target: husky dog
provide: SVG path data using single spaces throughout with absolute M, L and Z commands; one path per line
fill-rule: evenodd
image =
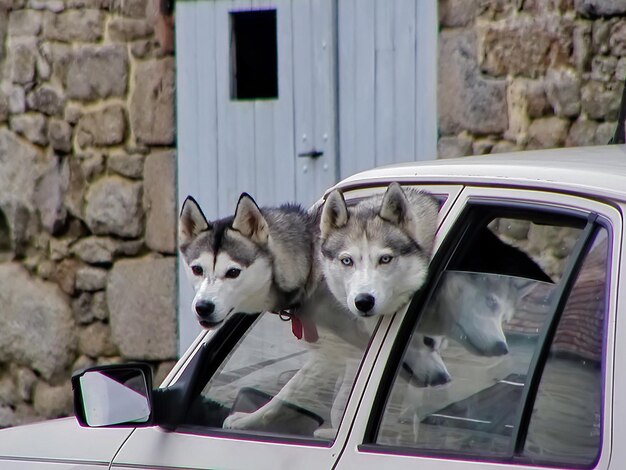
M 391 183 L 384 195 L 366 198 L 349 207 L 338 189 L 330 193 L 322 209 L 320 226 L 321 248 L 320 262 L 328 285 L 333 295 L 355 315 L 363 317 L 394 313 L 409 302 L 412 296 L 425 282 L 436 234 L 439 205 L 432 195 L 410 188 L 403 188 L 397 183 Z
M 283 310 L 299 304 L 308 297 L 319 281 L 313 255 L 316 241 L 316 218 L 297 205 L 260 209 L 248 194 L 243 193 L 238 202 L 234 216 L 208 222 L 196 201 L 191 196 L 186 199 L 181 210 L 179 225 L 179 242 L 186 269 L 195 291 L 192 307 L 202 327 L 211 327 L 220 323 L 234 312 L 252 313 Z
M 407 381 L 416 387 L 421 388 L 442 385 L 450 382 L 451 377 L 446 367 L 440 354 L 447 346 L 447 337 L 437 335 L 427 336 L 416 331 L 410 341 L 407 349 L 403 357 L 403 361 L 401 365 L 401 370 L 408 375 Z
M 512 277 L 492 274 L 455 271 L 447 271 L 432 299 L 428 302 L 418 325 L 418 330 L 425 335 L 444 335 L 458 342 L 471 352 L 483 356 L 500 356 L 508 353 L 508 347 L 502 325 L 513 317 L 518 300 L 525 296 L 529 288 L 534 287 L 535 283 Z

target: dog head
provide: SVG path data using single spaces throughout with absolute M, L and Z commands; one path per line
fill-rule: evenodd
M 440 354 L 443 349 L 447 346 L 447 339 L 443 336 L 428 336 L 415 332 L 403 357 L 402 368 L 409 376 L 409 382 L 418 387 L 438 386 L 450 382 L 451 377 L 446 367 Z
M 338 301 L 359 317 L 393 313 L 408 303 L 411 297 L 424 283 L 434 243 L 434 238 L 437 227 L 438 204 L 430 195 L 414 190 L 405 191 L 396 183 L 391 183 L 383 196 L 373 196 L 360 201 L 349 207 L 338 190 L 331 192 L 323 206 L 320 223 L 321 249 L 321 263 L 329 288 Z
M 528 283 L 520 287 L 519 278 L 491 274 L 449 271 L 445 275 L 437 294 L 441 306 L 436 313 L 447 325 L 445 329 L 449 337 L 462 344 L 466 349 L 475 354 L 485 356 L 500 356 L 508 353 L 508 346 L 502 324 L 513 317 L 517 303 L 535 283 Z
M 208 222 L 194 198 L 188 197 L 183 204 L 179 220 L 179 244 L 187 274 L 193 285 L 195 292 L 192 308 L 202 326 L 210 327 L 220 323 L 233 312 L 254 313 L 267 309 L 268 299 L 272 276 L 271 260 L 265 255 L 265 247 L 269 241 L 269 233 L 267 223 L 257 205 L 249 195 L 244 193 L 240 197 L 234 217 Z

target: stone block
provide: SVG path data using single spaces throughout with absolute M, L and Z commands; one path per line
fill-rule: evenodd
M 126 47 L 121 45 L 109 45 L 100 47 L 84 46 L 64 56 L 59 65 L 59 74 L 66 89 L 67 98 L 84 101 L 91 101 L 111 97 L 120 97 L 125 95 L 127 89 L 129 61 Z
M 28 106 L 28 109 L 40 112 L 50 116 L 62 116 L 65 104 L 65 98 L 52 88 L 45 86 L 41 86 L 28 94 L 26 98 L 26 102 Z
M 555 148 L 563 146 L 567 137 L 570 124 L 568 119 L 554 116 L 550 117 L 535 119 L 529 127 L 528 134 L 528 141 L 527 148 L 532 149 Z
M 439 60 L 438 89 L 439 130 L 443 134 L 457 134 L 463 130 L 478 134 L 500 133 L 507 129 L 508 122 L 506 100 L 506 80 L 497 80 L 484 78 L 481 74 L 476 61 L 475 37 L 472 33 L 465 31 L 454 31 L 444 31 L 440 34 L 439 49 L 439 57 L 447 60 Z
M 610 48 L 612 55 L 620 57 L 622 56 L 626 56 L 626 20 L 621 20 L 613 25 L 611 29 L 609 43 Z
M 593 17 L 598 17 L 620 15 L 626 13 L 626 3 L 622 0 L 575 0 L 574 5 L 577 12 L 584 16 Z
M 152 250 L 163 253 L 176 254 L 177 205 L 176 196 L 176 160 L 174 151 L 163 151 L 150 154 L 146 159 L 144 170 L 144 196 L 143 201 L 146 214 L 146 224 L 145 243 Z
M 127 127 L 126 113 L 124 107 L 120 105 L 111 105 L 103 109 L 82 115 L 76 127 L 76 139 L 79 146 L 83 148 L 93 146 L 98 147 L 115 145 L 120 144 L 126 139 Z
M 561 68 L 557 69 L 550 69 L 546 75 L 545 87 L 547 99 L 557 116 L 566 117 L 570 117 L 577 116 L 580 112 L 580 87 L 581 87 L 579 75 L 572 68 Z
M 90 292 L 102 290 L 106 287 L 106 281 L 108 272 L 107 269 L 90 266 L 81 266 L 76 272 L 76 289 L 80 291 L 85 291 Z
M 27 211 L 31 209 L 35 186 L 35 182 L 42 169 L 40 164 L 44 158 L 42 152 L 36 147 L 19 138 L 12 132 L 5 128 L 0 130 L 0 178 L 0 203 L 3 211 L 9 220 L 9 225 L 14 231 L 16 227 L 18 207 L 22 207 Z
M 568 64 L 571 60 L 573 22 L 565 17 L 555 14 L 547 14 L 540 17 L 535 17 L 528 15 L 516 15 L 497 22 L 483 22 L 478 29 L 479 59 L 481 69 L 488 74 L 496 76 L 517 75 L 535 78 L 543 74 L 552 64 Z
M 148 0 L 121 0 L 120 13 L 124 16 L 132 18 L 142 18 L 146 17 L 147 5 Z
M 32 278 L 24 268 L 16 263 L 0 263 L 0 303 L 2 307 L 2 315 L 0 315 L 0 362 L 10 363 L 31 368 L 47 380 L 65 370 L 72 363 L 76 340 L 74 333 L 74 323 L 68 300 L 55 284 Z
M 110 326 L 101 322 L 95 322 L 78 331 L 78 350 L 79 354 L 83 354 L 91 358 L 97 358 L 103 356 L 114 356 L 119 354 L 117 348 L 113 343 L 111 337 L 111 331 Z
M 64 191 L 66 179 L 62 173 L 58 160 L 53 157 L 45 171 L 37 181 L 34 199 L 35 204 L 38 210 L 42 226 L 50 235 L 56 235 L 65 227 L 67 215 L 67 211 L 64 204 Z
M 117 345 L 124 359 L 143 360 L 170 360 L 176 357 L 177 338 L 176 317 L 176 257 L 155 259 L 145 258 L 129 260 L 121 260 L 115 263 L 110 273 L 107 289 L 107 298 L 113 342 Z
M 438 147 L 438 158 L 442 159 L 449 158 L 453 158 L 465 156 L 472 154 L 472 140 L 470 136 L 466 134 L 461 134 L 458 136 L 444 136 L 439 139 L 437 149 Z
M 115 172 L 123 176 L 136 179 L 142 177 L 144 168 L 144 155 L 137 153 L 133 154 L 119 153 L 114 153 L 109 155 L 107 162 L 107 168 L 111 171 Z
M 70 384 L 66 383 L 62 385 L 53 386 L 43 381 L 39 381 L 35 388 L 33 396 L 33 405 L 36 411 L 40 416 L 51 419 L 68 416 L 72 413 L 73 407 L 71 388 Z
M 570 128 L 566 142 L 566 146 L 580 147 L 581 146 L 593 145 L 598 126 L 598 122 L 581 118 L 580 118 L 574 122 Z
M 10 128 L 15 132 L 22 135 L 32 143 L 40 145 L 48 145 L 47 130 L 47 121 L 44 115 L 37 113 L 27 113 L 29 114 L 15 115 L 10 117 Z
M 591 52 L 592 44 L 592 26 L 590 21 L 577 21 L 574 27 L 572 41 L 573 49 L 572 56 L 573 62 L 578 72 L 582 73 L 589 70 L 591 60 L 592 56 Z
M 143 231 L 143 224 L 144 216 L 142 208 L 142 186 L 140 182 L 133 182 L 115 175 L 101 178 L 90 186 L 86 196 L 85 220 L 92 233 L 99 235 L 116 235 L 127 238 L 140 236 Z
M 108 264 L 112 263 L 114 254 L 116 250 L 117 244 L 114 240 L 108 237 L 102 237 L 93 236 L 79 239 L 71 248 L 71 253 L 73 254 L 83 261 L 90 264 Z
M 8 24 L 8 33 L 10 37 L 23 36 L 37 36 L 41 30 L 42 26 L 42 13 L 38 11 L 29 9 L 25 9 L 23 10 L 17 10 L 10 12 Z
M 48 122 L 47 137 L 49 142 L 53 149 L 56 151 L 64 153 L 69 153 L 72 149 L 72 127 L 64 120 L 51 118 Z
M 36 41 L 30 37 L 24 38 L 14 39 L 9 49 L 7 66 L 10 71 L 11 82 L 24 85 L 34 82 L 35 77 L 35 70 L 37 55 L 37 50 Z
M 105 14 L 99 10 L 91 9 L 73 9 L 71 10 L 66 10 L 61 13 L 46 13 L 44 18 L 43 37 L 48 40 L 67 42 L 95 42 L 102 39 L 104 32 L 104 26 Z
M 619 110 L 619 105 L 621 101 L 621 85 L 613 82 L 606 83 L 594 80 L 591 80 L 583 85 L 581 89 L 581 107 L 590 119 L 607 120 L 616 120 Z
M 472 24 L 479 10 L 478 5 L 478 0 L 441 0 L 438 2 L 439 14 L 439 19 L 440 27 L 448 27 L 452 28 L 457 27 L 464 27 Z
M 173 145 L 175 134 L 175 83 L 174 60 L 172 56 L 160 59 L 154 59 L 143 62 L 137 63 L 134 76 L 135 85 L 130 104 L 130 119 L 133 132 L 139 142 L 148 145 Z
M 115 42 L 129 42 L 150 37 L 153 33 L 153 26 L 146 20 L 142 19 L 120 18 L 113 18 L 108 24 L 108 33 L 111 40 Z

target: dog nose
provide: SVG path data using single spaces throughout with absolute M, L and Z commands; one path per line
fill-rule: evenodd
M 506 343 L 501 341 L 499 341 L 493 346 L 492 351 L 491 351 L 494 356 L 498 356 L 505 355 L 508 353 L 508 347 Z
M 429 384 L 426 385 L 435 386 L 442 385 L 447 383 L 451 381 L 451 376 L 447 373 L 442 372 L 435 374 L 431 379 Z
M 201 300 L 196 303 L 195 308 L 196 312 L 201 319 L 205 319 L 209 317 L 213 313 L 215 309 L 215 305 L 213 302 L 205 300 Z
M 364 313 L 368 312 L 374 307 L 375 303 L 375 299 L 371 294 L 360 293 L 355 298 L 355 305 L 358 310 Z

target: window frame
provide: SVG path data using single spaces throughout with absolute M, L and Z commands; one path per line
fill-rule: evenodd
M 538 464 L 536 459 L 532 461 L 522 454 L 528 428 L 542 373 L 549 355 L 550 347 L 560 318 L 590 247 L 601 227 L 607 231 L 609 260 L 614 250 L 614 234 L 612 220 L 598 211 L 580 206 L 568 206 L 542 201 L 512 199 L 505 197 L 496 198 L 480 195 L 484 190 L 478 190 L 476 195 L 470 194 L 467 199 L 458 201 L 461 207 L 436 252 L 431 265 L 431 271 L 424 287 L 414 298 L 402 320 L 376 390 L 362 440 L 356 447 L 358 453 L 467 460 L 489 463 L 559 466 L 559 462 L 551 461 Z M 539 338 L 541 346 L 536 349 L 529 367 L 529 378 L 522 393 L 522 407 L 518 412 L 517 423 L 512 436 L 508 457 L 496 456 L 485 456 L 475 453 L 444 450 L 432 450 L 376 443 L 378 433 L 387 401 L 391 393 L 398 365 L 420 313 L 422 304 L 432 296 L 434 289 L 453 258 L 458 252 L 461 243 L 467 240 L 469 230 L 483 225 L 475 220 L 481 217 L 489 218 L 489 207 L 500 217 L 524 213 L 531 215 L 543 213 L 551 219 L 555 216 L 578 219 L 582 222 L 582 231 L 557 287 L 558 293 L 551 308 L 550 318 Z M 611 304 L 608 291 L 604 331 L 601 387 L 604 393 L 606 389 L 607 356 L 611 353 L 607 339 Z M 606 424 L 606 394 L 602 395 L 601 411 L 603 435 Z M 601 438 L 597 458 L 591 466 L 597 464 L 602 457 L 606 440 Z M 610 261 L 607 266 L 606 290 L 611 285 L 612 267 Z

